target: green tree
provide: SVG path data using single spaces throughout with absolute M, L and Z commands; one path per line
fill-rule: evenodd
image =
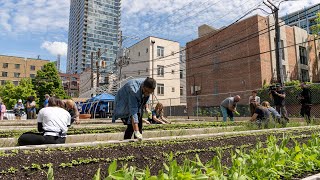
M 7 81 L 7 83 L 3 86 L 0 87 L 0 95 L 3 101 L 7 108 L 8 109 L 12 109 L 16 103 L 17 103 L 18 99 L 22 99 L 24 101 L 30 96 L 35 96 L 36 98 L 36 92 L 33 88 L 33 85 L 31 79 L 27 78 L 23 78 L 23 80 L 22 78 L 17 86 L 15 86 L 11 81 Z
M 315 20 L 316 24 L 311 27 L 312 31 L 312 33 L 316 35 L 320 35 L 320 13 L 317 13 L 317 18 Z
M 55 96 L 62 99 L 68 98 L 62 86 L 62 83 L 60 77 L 56 68 L 54 64 L 50 62 L 44 66 L 42 70 L 37 71 L 36 77 L 33 79 L 34 88 L 37 92 L 37 96 L 39 97 L 40 102 L 40 106 L 42 106 L 42 101 L 43 103 L 45 98 L 44 96 L 45 94 L 49 94 L 51 96 Z

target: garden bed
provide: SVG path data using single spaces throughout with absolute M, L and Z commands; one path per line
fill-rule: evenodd
M 196 139 L 190 139 L 166 141 L 146 142 L 139 142 L 120 144 L 111 144 L 102 146 L 66 148 L 43 149 L 31 150 L 14 150 L 0 153 L 0 165 L 2 173 L 0 179 L 46 179 L 46 175 L 47 167 L 52 164 L 54 171 L 54 175 L 56 179 L 91 179 L 99 167 L 102 169 L 101 173 L 103 177 L 107 174 L 107 167 L 113 160 L 117 160 L 121 167 L 121 163 L 135 166 L 139 168 L 143 168 L 149 167 L 152 174 L 157 174 L 160 169 L 163 169 L 163 163 L 168 159 L 171 151 L 173 157 L 181 163 L 186 158 L 193 159 L 197 153 L 203 163 L 212 160 L 216 155 L 217 148 L 220 147 L 223 151 L 221 160 L 223 165 L 231 165 L 231 160 L 230 151 L 240 147 L 248 149 L 255 147 L 258 141 L 264 143 L 269 135 L 273 134 L 279 139 L 283 137 L 283 132 L 274 131 L 266 133 L 256 133 L 248 134 L 220 136 L 210 138 Z M 293 129 L 285 132 L 285 134 L 301 142 L 305 142 L 310 138 L 311 134 L 319 133 L 320 127 L 315 128 Z M 287 146 L 291 147 L 294 146 L 292 139 Z

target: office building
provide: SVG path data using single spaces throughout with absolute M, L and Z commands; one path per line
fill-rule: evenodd
M 37 71 L 42 69 L 44 65 L 50 62 L 49 60 L 45 60 L 30 58 L 19 57 L 11 56 L 0 55 L 0 70 L 1 74 L 0 79 L 1 85 L 3 85 L 8 81 L 12 81 L 14 85 L 18 85 L 19 82 L 21 78 L 34 78 L 36 75 Z
M 309 7 L 306 7 L 300 10 L 286 15 L 281 18 L 285 23 L 287 25 L 292 26 L 296 26 L 301 28 L 305 30 L 310 34 L 312 34 L 313 33 L 311 27 L 316 24 L 315 18 L 316 20 L 317 16 L 317 12 L 318 14 L 320 11 L 320 3 Z

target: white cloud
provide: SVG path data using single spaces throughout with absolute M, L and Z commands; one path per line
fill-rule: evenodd
M 66 31 L 68 30 L 69 12 L 70 0 L 18 0 L 14 1 L 10 0 L 1 0 L 0 7 L 0 33 L 4 34 L 13 35 L 24 33 L 46 33 L 49 31 L 57 31 L 61 30 Z
M 46 41 L 42 43 L 41 47 L 42 49 L 46 49 L 51 54 L 56 56 L 57 55 L 66 56 L 67 54 L 67 43 L 63 42 L 55 42 L 57 41 L 53 42 Z

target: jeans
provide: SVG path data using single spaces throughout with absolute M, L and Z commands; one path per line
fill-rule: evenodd
M 233 112 L 226 108 L 222 106 L 220 106 L 221 111 L 223 116 L 223 121 L 226 122 L 227 121 L 227 117 L 231 118 L 230 119 L 230 121 L 234 121 L 233 116 Z
M 276 109 L 278 112 L 278 113 L 282 115 L 283 118 L 284 116 L 284 120 L 285 118 L 288 122 L 289 119 L 287 113 L 286 107 L 283 105 L 276 105 Z

